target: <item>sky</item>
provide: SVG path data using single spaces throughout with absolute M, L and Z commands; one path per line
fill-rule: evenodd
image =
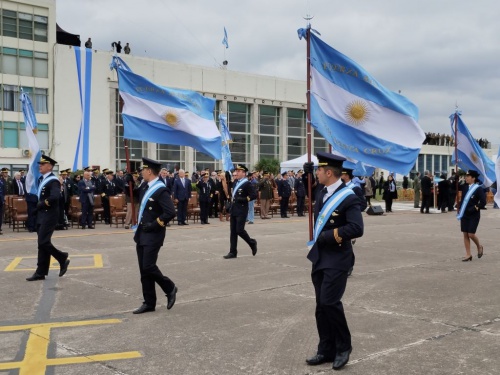
M 357 62 L 389 89 L 403 94 L 419 107 L 419 124 L 425 132 L 451 133 L 448 116 L 455 111 L 457 104 L 463 120 L 475 138 L 485 138 L 494 144 L 500 144 L 500 21 L 500 2 L 496 0 L 479 0 L 475 2 L 463 0 L 348 0 L 142 0 L 56 0 L 57 24 L 67 31 L 79 35 L 83 43 L 91 36 L 94 50 L 111 50 L 112 41 L 129 42 L 133 55 L 217 68 L 227 59 L 229 70 L 306 81 L 306 42 L 297 38 L 297 29 L 306 26 L 305 17 L 312 16 L 311 24 L 325 42 Z M 224 26 L 228 33 L 229 49 L 222 45 Z

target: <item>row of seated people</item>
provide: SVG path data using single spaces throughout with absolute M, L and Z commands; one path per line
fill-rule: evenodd
M 28 211 L 26 200 L 22 197 L 11 195 L 5 196 L 5 223 L 9 223 L 13 230 L 27 229 Z M 128 206 L 124 194 L 117 194 L 119 195 L 109 197 L 109 225 L 115 225 L 117 228 L 120 223 L 123 226 L 131 223 L 126 222 L 127 214 L 127 210 L 131 209 L 130 203 Z M 70 202 L 67 212 L 67 219 L 72 228 L 76 225 L 77 229 L 81 227 L 82 208 L 78 196 L 72 196 Z M 187 219 L 195 222 L 199 222 L 200 210 L 197 191 L 193 191 L 189 200 L 187 210 Z M 97 222 L 102 223 L 106 218 L 104 213 L 103 198 L 99 195 L 94 195 L 94 205 L 92 219 L 94 227 Z M 270 206 L 269 213 L 273 216 L 280 211 L 280 204 L 277 189 L 274 189 L 274 198 Z M 294 192 L 289 200 L 288 213 L 293 216 L 296 212 L 297 200 Z M 259 214 L 261 209 L 260 198 L 260 192 L 259 196 L 255 202 L 254 207 L 255 214 Z M 305 209 L 306 213 L 308 206 L 308 198 L 306 198 Z M 138 203 L 134 214 L 138 215 Z

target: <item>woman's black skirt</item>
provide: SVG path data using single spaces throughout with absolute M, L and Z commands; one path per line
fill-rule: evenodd
M 461 231 L 463 232 L 475 234 L 480 220 L 480 216 L 478 214 L 477 216 L 467 217 L 462 217 L 461 222 Z

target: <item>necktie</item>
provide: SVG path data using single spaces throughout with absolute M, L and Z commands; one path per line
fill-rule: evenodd
M 22 196 L 24 195 L 24 192 L 22 184 L 20 180 L 17 180 L 19 191 L 19 195 Z
M 328 191 L 326 187 L 324 187 L 321 192 L 319 197 L 320 201 L 319 211 L 320 210 L 321 210 L 324 204 L 324 198 Z
M 181 179 L 183 187 L 185 187 L 185 185 L 184 178 Z

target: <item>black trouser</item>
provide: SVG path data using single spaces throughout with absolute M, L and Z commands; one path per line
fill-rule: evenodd
M 217 217 L 219 208 L 218 194 L 214 194 L 210 199 L 208 206 L 209 208 L 209 215 L 212 216 Z
M 280 204 L 280 209 L 281 217 L 285 217 L 287 216 L 289 200 L 289 197 L 281 197 Z
M 29 231 L 33 231 L 32 232 L 36 230 L 36 212 L 37 202 L 35 201 L 31 201 L 27 200 L 27 212 L 28 218 L 26 224 L 26 225 Z
M 297 207 L 296 205 L 297 210 L 297 214 L 301 216 L 304 215 L 304 209 L 305 197 L 297 197 Z
M 448 210 L 450 211 L 454 210 L 454 208 L 456 197 L 456 191 L 451 191 L 450 193 L 449 191 L 448 204 Z
M 55 229 L 56 223 L 57 222 L 53 221 L 49 223 L 37 223 L 38 243 L 38 259 L 36 273 L 40 275 L 48 275 L 50 263 L 51 256 L 55 258 L 60 264 L 64 264 L 68 256 L 68 253 L 62 252 L 54 247 L 51 242 L 51 237 Z
M 199 202 L 200 208 L 200 219 L 202 223 L 204 222 L 208 222 L 209 211 L 209 207 L 211 203 L 209 200 L 204 200 L 206 201 L 201 201 Z
M 187 208 L 189 200 L 187 199 L 185 200 L 178 200 L 177 207 L 177 217 L 178 223 L 183 223 L 186 221 L 187 213 Z
M 250 246 L 254 241 L 248 234 L 245 229 L 246 216 L 240 216 L 230 215 L 230 253 L 237 254 L 237 249 L 238 235 Z
M 81 219 L 80 223 L 82 227 L 86 226 L 91 227 L 93 222 L 93 210 L 94 206 L 87 200 L 87 201 L 82 202 L 82 212 Z
M 176 285 L 166 276 L 164 276 L 156 264 L 160 248 L 160 246 L 155 247 L 151 246 L 142 246 L 137 244 L 136 247 L 141 278 L 142 290 L 145 304 L 152 307 L 156 307 L 157 296 L 156 298 L 155 282 L 159 285 L 165 294 L 171 293 Z
M 424 212 L 424 210 L 427 212 L 429 212 L 430 206 L 431 206 L 432 196 L 431 194 L 423 194 L 422 192 L 422 199 L 420 212 Z
M 333 359 L 337 353 L 343 352 L 351 348 L 351 337 L 345 316 L 343 306 L 341 300 L 345 290 L 348 276 L 346 271 L 331 269 L 323 269 L 312 273 L 311 278 L 314 286 L 316 299 L 316 309 L 315 314 L 318 333 L 319 335 L 318 354 L 322 354 Z
M 386 212 L 390 212 L 392 211 L 392 207 L 393 199 L 392 197 L 389 197 L 385 199 L 385 204 Z
M 1 200 L 0 203 L 0 230 L 2 227 L 4 212 L 4 204 Z
M 109 197 L 102 197 L 103 214 L 103 218 L 105 222 L 105 223 L 109 223 L 110 219 L 110 206 Z

